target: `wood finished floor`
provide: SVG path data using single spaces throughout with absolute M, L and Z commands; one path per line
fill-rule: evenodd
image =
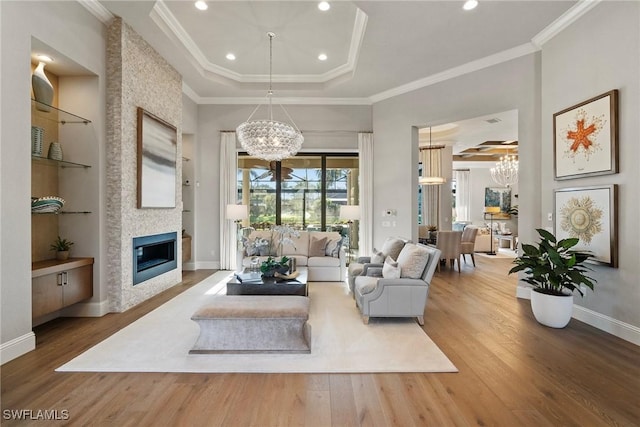
M 424 329 L 458 368 L 460 373 L 426 374 L 263 374 L 57 373 L 54 369 L 201 280 L 214 271 L 185 272 L 183 283 L 124 313 L 107 315 L 101 318 L 58 319 L 36 328 L 37 349 L 1 367 L 3 425 L 154 426 L 468 426 L 640 426 L 640 348 L 575 320 L 566 329 L 556 330 L 538 325 L 533 318 L 527 301 L 515 299 L 515 278 L 505 276 L 511 260 L 476 257 L 477 268 L 464 264 L 461 275 L 446 266 L 433 280 L 426 311 Z M 68 410 L 69 419 L 65 421 L 14 421 L 6 419 L 6 410 Z

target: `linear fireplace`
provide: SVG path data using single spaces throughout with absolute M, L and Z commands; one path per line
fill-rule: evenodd
M 177 268 L 177 232 L 154 235 L 138 237 L 133 238 L 133 286 L 159 275 Z

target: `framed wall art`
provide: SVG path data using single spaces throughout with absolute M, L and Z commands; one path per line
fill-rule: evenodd
M 137 114 L 137 208 L 176 208 L 176 170 L 177 148 L 177 128 L 143 109 L 138 107 Z
M 490 207 L 500 207 L 500 212 L 493 215 L 493 219 L 510 219 L 511 216 L 509 212 L 511 208 L 511 189 L 508 187 L 501 188 L 485 187 L 485 200 L 484 204 L 485 208 Z M 485 219 L 489 219 L 488 214 L 484 214 Z
M 575 237 L 579 238 L 579 242 L 575 249 L 592 252 L 594 256 L 591 261 L 604 264 L 613 267 L 617 267 L 617 185 L 603 185 L 597 186 L 561 189 L 555 190 L 554 204 L 555 218 L 554 226 L 556 237 L 560 239 Z
M 554 114 L 553 118 L 554 136 L 554 163 L 556 180 L 570 179 L 585 176 L 612 174 L 618 173 L 618 90 L 612 90 Z

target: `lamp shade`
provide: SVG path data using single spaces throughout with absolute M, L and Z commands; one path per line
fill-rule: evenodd
M 358 220 L 360 217 L 360 206 L 358 205 L 342 205 L 344 206 L 340 206 L 340 218 L 346 220 Z
M 228 204 L 226 208 L 226 218 L 230 220 L 242 220 L 248 218 L 248 206 L 244 205 Z
M 491 207 L 485 206 L 484 211 L 484 213 L 492 214 L 496 214 L 501 212 L 500 207 L 496 206 L 495 207 Z

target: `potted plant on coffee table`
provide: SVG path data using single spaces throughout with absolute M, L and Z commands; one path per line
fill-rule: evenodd
M 543 229 L 536 229 L 541 239 L 537 246 L 528 244 L 522 244 L 522 255 L 513 260 L 515 265 L 509 272 L 510 274 L 522 271 L 528 276 L 522 279 L 533 287 L 531 294 L 531 307 L 536 320 L 543 325 L 555 328 L 563 328 L 568 324 L 571 318 L 573 305 L 573 294 L 576 290 L 583 297 L 581 284 L 593 290 L 595 280 L 586 275 L 591 269 L 583 264 L 593 255 L 590 253 L 571 249 L 578 244 L 579 238 L 570 238 L 559 240 L 551 233 Z
M 260 270 L 263 277 L 269 278 L 274 276 L 276 272 L 283 274 L 289 270 L 289 257 L 283 256 L 279 261 L 274 258 L 269 256 L 266 261 L 262 262 L 260 266 Z
M 50 246 L 50 250 L 56 251 L 56 260 L 65 260 L 69 258 L 69 254 L 70 248 L 75 243 L 66 239 L 62 239 L 59 235 L 56 240 Z

